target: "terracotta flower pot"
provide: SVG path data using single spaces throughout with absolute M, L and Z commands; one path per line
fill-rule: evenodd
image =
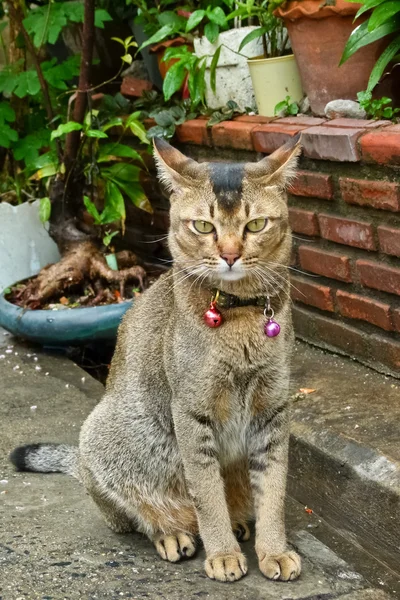
M 363 22 L 367 16 L 362 17 L 353 23 L 354 17 L 361 5 L 339 0 L 333 5 L 321 7 L 321 0 L 289 0 L 273 14 L 282 18 L 288 30 L 292 48 L 298 65 L 304 90 L 309 99 L 312 112 L 317 115 L 323 115 L 326 104 L 333 99 L 347 99 L 356 100 L 358 92 L 366 89 L 371 71 L 377 59 L 388 42 L 383 39 L 362 48 L 339 68 L 339 63 L 349 36 L 353 29 Z

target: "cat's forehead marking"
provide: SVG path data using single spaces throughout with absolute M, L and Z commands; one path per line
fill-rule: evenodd
M 210 163 L 209 168 L 210 179 L 213 191 L 217 199 L 218 208 L 226 212 L 235 212 L 241 204 L 243 181 L 245 172 L 243 163 L 220 163 Z

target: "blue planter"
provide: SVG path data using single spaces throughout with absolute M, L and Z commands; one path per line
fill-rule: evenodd
M 7 301 L 2 293 L 0 297 L 0 325 L 13 334 L 30 341 L 49 346 L 77 345 L 96 340 L 111 340 L 115 339 L 118 327 L 124 314 L 132 305 L 132 300 L 117 304 L 92 307 L 56 310 L 31 310 L 21 308 Z

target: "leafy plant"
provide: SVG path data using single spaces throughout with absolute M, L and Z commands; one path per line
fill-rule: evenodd
M 396 115 L 400 113 L 400 109 L 390 106 L 392 102 L 391 98 L 384 97 L 377 99 L 373 99 L 371 91 L 363 91 L 356 94 L 361 107 L 365 110 L 368 116 L 374 119 L 393 119 Z
M 371 73 L 366 91 L 371 92 L 379 81 L 389 63 L 400 59 L 400 3 L 396 0 L 347 0 L 351 2 L 360 1 L 362 5 L 355 16 L 355 20 L 368 11 L 371 11 L 369 18 L 354 29 L 349 38 L 345 47 L 340 63 L 342 64 L 361 48 L 367 45 L 383 38 L 388 38 L 388 45 L 377 60 Z
M 285 116 L 290 115 L 297 115 L 299 111 L 299 107 L 297 103 L 291 100 L 291 98 L 288 94 L 285 99 L 281 102 L 277 103 L 274 109 L 274 114 L 277 115 L 283 112 Z
M 148 46 L 163 42 L 174 37 L 184 37 L 190 42 L 193 38 L 193 34 L 203 35 L 213 44 L 216 40 L 221 30 L 228 29 L 228 21 L 223 6 L 228 11 L 232 10 L 234 0 L 188 2 L 183 10 L 179 3 L 168 0 L 160 0 L 154 7 L 144 0 L 132 0 L 132 4 L 138 8 L 138 14 L 134 22 L 143 25 L 146 32 L 150 37 L 141 45 L 140 50 Z M 173 10 L 167 10 L 174 7 L 171 5 L 177 5 Z
M 221 122 L 233 119 L 233 117 L 242 114 L 239 110 L 238 104 L 230 99 L 225 107 L 223 107 L 219 110 L 209 113 L 210 118 L 207 122 L 207 127 L 211 127 Z
M 231 20 L 235 18 L 239 18 L 252 24 L 256 21 L 261 26 L 251 31 L 242 41 L 239 47 L 239 52 L 248 44 L 256 39 L 261 38 L 263 45 L 264 58 L 275 57 L 284 55 L 287 51 L 288 35 L 282 20 L 274 15 L 273 12 L 285 0 L 252 0 L 244 2 L 239 1 L 235 2 L 236 8 L 227 18 Z

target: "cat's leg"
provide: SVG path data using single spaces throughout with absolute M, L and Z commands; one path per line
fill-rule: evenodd
M 299 576 L 301 569 L 301 562 L 298 554 L 287 549 L 284 517 L 289 437 L 289 410 L 287 402 L 274 410 L 265 410 L 259 413 L 252 421 L 249 432 L 249 462 L 250 478 L 253 491 L 256 520 L 256 542 L 255 546 L 261 572 L 269 579 L 288 581 L 295 579 Z
M 193 535 L 178 531 L 174 534 L 165 534 L 160 532 L 151 537 L 157 551 L 163 560 L 175 563 L 183 559 L 193 557 L 196 551 L 196 541 Z
M 116 499 L 112 500 L 112 493 L 108 494 L 104 491 L 101 491 L 98 485 L 94 482 L 92 477 L 87 470 L 81 468 L 81 472 L 86 489 L 89 494 L 99 509 L 104 520 L 109 528 L 118 533 L 129 533 L 134 531 L 135 529 L 134 521 L 121 506 L 117 504 Z
M 253 505 L 247 458 L 245 458 L 231 463 L 222 469 L 222 473 L 225 487 L 225 494 L 232 525 L 232 528 L 236 538 L 240 542 L 248 541 L 250 538 L 250 530 L 247 523 L 253 516 Z
M 231 521 L 225 496 L 224 482 L 220 472 L 216 442 L 210 420 L 205 416 L 186 409 L 184 400 L 182 403 L 176 403 L 173 409 L 175 430 L 184 466 L 185 474 L 196 511 L 198 520 L 200 533 L 206 552 L 205 570 L 208 577 L 221 581 L 234 581 L 239 579 L 247 573 L 247 565 L 245 556 L 241 553 L 239 545 L 232 530 Z

